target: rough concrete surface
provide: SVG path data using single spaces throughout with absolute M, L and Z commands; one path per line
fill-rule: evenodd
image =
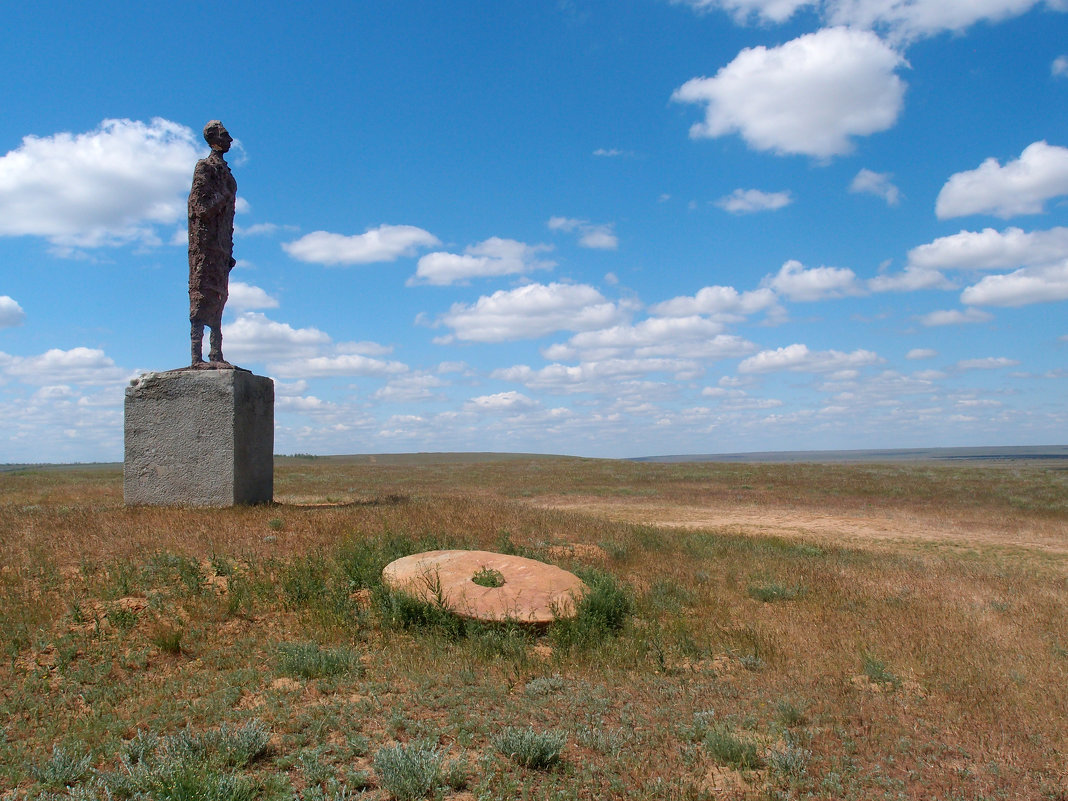
M 141 375 L 126 389 L 125 418 L 124 500 L 129 505 L 225 506 L 269 502 L 273 499 L 274 387 L 272 380 L 240 369 L 219 370 L 179 370 Z

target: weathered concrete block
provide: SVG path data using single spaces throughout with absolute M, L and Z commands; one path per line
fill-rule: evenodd
M 124 499 L 127 505 L 225 506 L 269 502 L 273 499 L 274 381 L 239 369 L 204 369 L 147 373 L 131 382 L 125 397 Z

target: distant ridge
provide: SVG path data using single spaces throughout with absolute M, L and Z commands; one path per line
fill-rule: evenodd
M 967 461 L 983 463 L 1052 462 L 1068 470 L 1068 445 L 1045 446 L 1001 446 L 977 447 L 846 450 L 774 451 L 709 454 L 677 454 L 624 458 L 619 461 L 659 463 L 713 462 L 757 463 L 862 463 L 928 461 Z M 289 466 L 307 461 L 336 464 L 362 464 L 386 466 L 406 466 L 492 463 L 496 462 L 571 459 L 580 461 L 605 457 L 583 457 L 560 454 L 494 452 L 417 452 L 419 453 L 318 455 L 308 454 L 275 454 L 275 463 Z M 83 462 L 79 463 L 0 463 L 0 473 L 28 472 L 71 469 L 92 470 L 122 470 L 122 462 Z
M 893 462 L 902 461 L 1020 461 L 1068 460 L 1068 445 L 1048 446 L 1013 446 L 850 450 L 804 451 L 776 451 L 741 453 L 675 455 L 637 457 L 631 461 L 667 463 L 700 462 L 805 463 Z

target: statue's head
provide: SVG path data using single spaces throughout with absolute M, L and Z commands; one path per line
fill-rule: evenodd
M 222 123 L 218 120 L 211 120 L 205 127 L 203 133 L 204 138 L 214 152 L 226 153 L 230 148 L 232 138 Z

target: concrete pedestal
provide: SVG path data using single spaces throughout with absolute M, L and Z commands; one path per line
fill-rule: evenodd
M 273 500 L 274 381 L 242 370 L 182 370 L 143 374 L 125 390 L 125 420 L 124 497 L 126 505 L 224 506 L 269 502 Z

